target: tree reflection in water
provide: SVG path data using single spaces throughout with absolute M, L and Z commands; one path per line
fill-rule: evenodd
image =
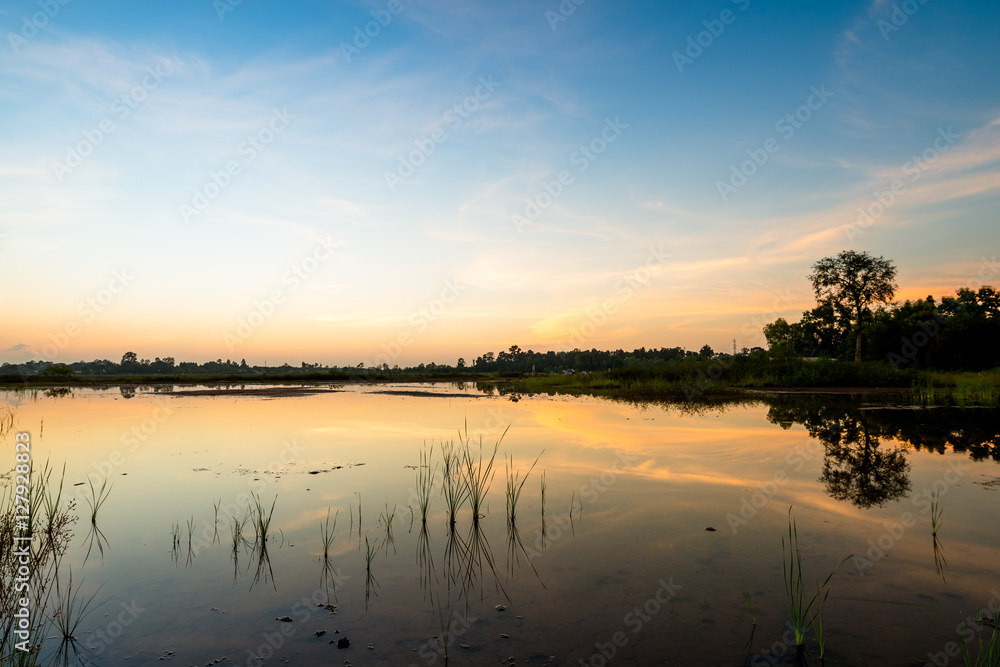
M 825 484 L 829 495 L 838 500 L 848 500 L 860 508 L 880 506 L 904 496 L 910 491 L 909 465 L 903 448 L 883 446 L 878 436 L 863 415 L 859 419 L 846 414 L 842 419 L 828 422 L 816 435 L 824 444 L 826 451 L 820 480 Z
M 768 420 L 786 429 L 795 423 L 803 424 L 810 435 L 824 443 L 825 453 L 821 480 L 831 496 L 839 500 L 847 500 L 862 508 L 882 506 L 910 492 L 908 450 L 944 453 L 950 450 L 957 453 L 966 453 L 975 461 L 991 459 L 1000 463 L 1000 410 L 993 408 L 971 408 L 949 407 L 921 408 L 891 405 L 862 404 L 857 398 L 826 395 L 785 395 L 766 399 L 770 407 Z M 892 446 L 882 441 L 893 441 Z

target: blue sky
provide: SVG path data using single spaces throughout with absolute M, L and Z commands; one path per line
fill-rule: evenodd
M 748 0 L 703 3 L 511 2 L 500 5 L 454 1 L 344 2 L 135 2 L 0 3 L 4 40 L 0 54 L 0 273 L 5 285 L 0 359 L 69 361 L 136 353 L 198 360 L 222 357 L 350 364 L 375 361 L 449 363 L 517 343 L 524 349 L 613 348 L 761 344 L 759 322 L 794 316 L 813 302 L 805 277 L 815 260 L 851 247 L 892 258 L 899 268 L 902 298 L 944 293 L 983 278 L 983 260 L 995 257 L 1000 154 L 1000 93 L 996 85 L 1000 8 L 982 3 L 891 2 L 791 3 Z M 899 180 L 899 192 L 882 212 L 877 198 Z M 722 197 L 735 169 L 753 173 Z M 855 228 L 859 208 L 880 214 Z M 367 27 L 373 38 L 353 42 Z

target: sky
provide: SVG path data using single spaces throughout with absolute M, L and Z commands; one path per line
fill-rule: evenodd
M 815 303 L 807 277 L 814 262 L 850 248 L 890 259 L 898 266 L 899 299 L 953 294 L 960 286 L 1000 285 L 998 219 L 1000 183 L 1000 6 L 993 3 L 877 0 L 814 3 L 743 0 L 681 2 L 385 0 L 359 1 L 176 0 L 169 3 L 105 0 L 0 1 L 0 361 L 119 359 L 124 352 L 189 361 L 243 359 L 252 364 L 451 364 L 514 345 L 533 350 L 762 346 L 761 326 L 781 316 L 793 321 Z

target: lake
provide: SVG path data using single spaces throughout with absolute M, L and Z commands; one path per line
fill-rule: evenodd
M 988 637 L 990 628 L 964 620 L 993 614 L 1000 599 L 1000 420 L 997 409 L 895 407 L 890 399 L 782 394 L 718 404 L 628 404 L 594 397 L 501 395 L 468 384 L 337 385 L 265 390 L 250 386 L 74 389 L 70 392 L 3 393 L 5 404 L 16 408 L 16 430 L 30 432 L 35 465 L 66 466 L 66 493 L 76 498 L 76 514 L 86 514 L 91 481 L 111 485 L 92 534 L 89 516 L 81 516 L 61 569 L 96 607 L 78 626 L 79 655 L 98 665 L 318 664 L 437 665 L 454 665 L 742 665 L 794 664 L 796 658 L 783 572 L 790 542 L 797 539 L 807 600 L 835 568 L 821 613 L 826 662 L 833 665 L 965 664 L 954 655 L 964 636 Z M 470 442 L 474 473 L 481 475 L 501 437 L 492 479 L 477 521 L 466 502 L 451 528 L 442 494 L 442 444 Z M 271 517 L 265 549 L 256 541 L 251 518 L 234 540 L 233 530 L 257 501 Z M 508 465 L 523 480 L 513 527 L 507 518 Z M 426 524 L 421 519 L 417 478 L 421 471 L 433 481 Z M 799 658 L 818 664 L 819 645 L 813 629 Z M 13 435 L 3 445 L 13 469 Z M 932 538 L 932 515 L 939 511 L 939 528 Z M 321 524 L 332 540 L 324 551 Z

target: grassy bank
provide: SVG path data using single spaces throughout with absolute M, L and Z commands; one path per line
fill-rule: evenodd
M 858 389 L 858 394 L 870 390 L 896 390 L 915 402 L 927 404 L 936 402 L 995 404 L 1000 400 L 1000 370 L 964 373 L 904 370 L 883 363 L 823 361 L 810 362 L 797 359 L 778 359 L 737 357 L 710 361 L 690 359 L 680 363 L 620 369 L 585 375 L 556 375 L 528 377 L 516 381 L 510 385 L 524 392 L 553 392 L 588 393 L 632 399 L 679 399 L 691 400 L 733 396 L 747 389 L 785 388 L 830 390 L 837 389 Z

